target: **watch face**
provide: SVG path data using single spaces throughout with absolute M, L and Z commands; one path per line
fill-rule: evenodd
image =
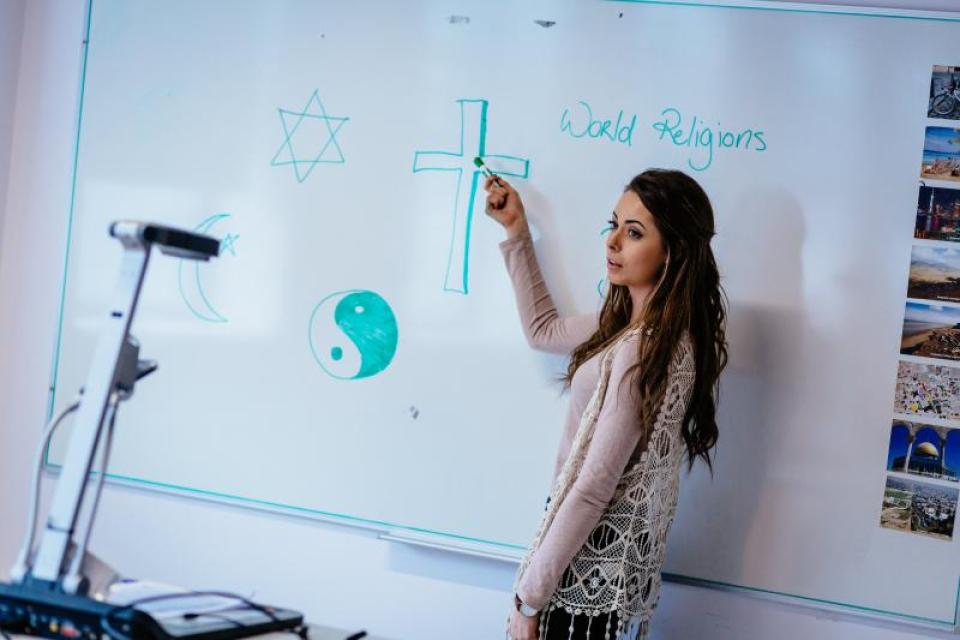
M 532 617 L 538 614 L 539 610 L 533 608 L 524 603 L 519 597 L 519 596 L 515 594 L 515 605 L 517 609 L 523 616 L 528 617 Z

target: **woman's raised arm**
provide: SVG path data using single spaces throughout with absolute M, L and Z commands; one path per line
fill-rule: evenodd
M 538 264 L 520 196 L 506 181 L 497 176 L 486 179 L 485 188 L 487 192 L 487 213 L 506 228 L 508 238 L 500 246 L 515 293 L 518 310 L 525 335 L 530 346 L 537 350 L 567 354 L 589 338 L 597 328 L 597 314 L 592 314 L 561 317 L 558 312 L 547 287 Z

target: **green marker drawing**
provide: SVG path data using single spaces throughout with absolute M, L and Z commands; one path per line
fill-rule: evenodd
M 337 138 L 339 131 L 350 118 L 329 116 L 319 96 L 319 90 L 314 90 L 305 107 L 300 111 L 277 108 L 285 138 L 271 161 L 271 166 L 279 166 L 292 165 L 297 183 L 303 183 L 318 164 L 345 164 L 345 159 Z M 311 131 L 318 123 L 322 123 L 322 128 L 317 138 L 317 131 Z
M 398 341 L 398 328 L 395 316 L 388 303 L 375 292 L 363 290 L 349 290 L 331 294 L 320 301 L 311 314 L 308 330 L 309 344 L 315 360 L 327 374 L 335 378 L 349 380 L 366 378 L 380 373 L 388 367 L 396 352 Z
M 467 294 L 469 290 L 469 255 L 471 227 L 483 159 L 496 161 L 500 174 L 520 178 L 527 178 L 529 173 L 529 160 L 512 156 L 486 154 L 486 130 L 488 101 L 481 99 L 462 99 L 457 101 L 460 106 L 461 127 L 459 148 L 457 152 L 441 151 L 415 151 L 413 172 L 430 171 L 443 171 L 455 173 L 457 177 L 455 200 L 453 212 L 453 226 L 444 285 L 445 291 Z M 469 175 L 470 189 L 462 189 L 464 174 Z M 480 165 L 470 158 L 481 159 Z
M 609 284 L 606 273 L 606 265 L 603 266 L 603 275 L 597 285 L 597 293 L 602 298 L 606 298 L 607 289 Z M 600 236 L 604 238 L 612 231 L 612 227 L 610 224 L 606 224 L 600 232 Z
M 211 323 L 225 323 L 229 320 L 218 311 L 208 296 L 201 274 L 209 268 L 207 262 L 181 259 L 178 265 L 178 286 L 180 295 L 191 314 L 200 320 Z M 228 213 L 219 213 L 208 217 L 192 229 L 199 233 L 210 235 L 214 226 L 230 218 L 232 214 Z M 235 244 L 240 235 L 228 233 L 221 239 L 221 257 L 228 252 L 232 255 L 236 256 Z

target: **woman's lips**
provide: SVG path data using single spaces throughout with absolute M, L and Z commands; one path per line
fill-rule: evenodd
M 607 261 L 607 265 L 608 269 L 618 269 L 622 266 L 614 262 L 608 258 Z

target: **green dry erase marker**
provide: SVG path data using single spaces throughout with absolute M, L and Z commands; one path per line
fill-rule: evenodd
M 481 171 L 486 177 L 491 177 L 495 179 L 498 184 L 501 184 L 498 176 L 487 167 L 480 156 L 474 157 L 474 163 Z

